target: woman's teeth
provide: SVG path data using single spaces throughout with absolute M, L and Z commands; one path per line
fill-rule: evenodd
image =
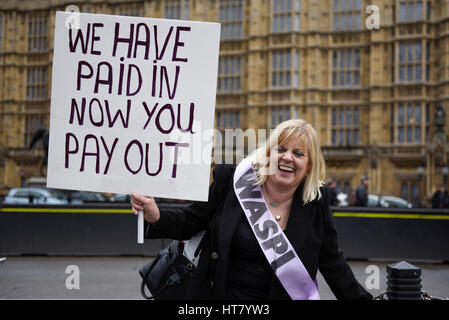
M 282 171 L 293 172 L 294 170 L 293 168 L 287 167 L 288 166 L 279 165 L 279 169 Z

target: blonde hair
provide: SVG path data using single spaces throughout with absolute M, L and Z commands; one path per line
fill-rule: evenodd
M 303 203 L 305 204 L 321 197 L 320 187 L 324 185 L 325 171 L 325 163 L 315 129 L 308 123 L 301 119 L 292 119 L 279 124 L 270 135 L 265 144 L 254 151 L 249 157 L 255 167 L 256 175 L 254 185 L 260 186 L 265 183 L 269 174 L 270 156 L 272 149 L 290 139 L 298 139 L 303 141 L 307 146 L 307 152 L 309 164 L 309 168 L 308 172 L 304 178 L 305 180 L 303 191 Z

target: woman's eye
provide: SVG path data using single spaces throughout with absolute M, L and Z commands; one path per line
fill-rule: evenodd
M 305 155 L 301 152 L 297 151 L 293 153 L 298 157 L 301 157 Z
M 276 147 L 275 150 L 279 152 L 283 152 L 286 150 L 284 148 L 280 147 Z

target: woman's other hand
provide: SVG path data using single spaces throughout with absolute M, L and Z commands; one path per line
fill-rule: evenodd
M 140 195 L 140 194 L 133 193 L 131 196 L 131 201 L 133 213 L 137 216 L 139 211 L 144 211 L 144 219 L 148 222 L 152 224 L 156 223 L 160 219 L 160 214 L 159 209 L 153 197 Z

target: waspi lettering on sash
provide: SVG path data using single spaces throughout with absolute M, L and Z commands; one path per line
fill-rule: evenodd
M 283 286 L 292 299 L 297 300 L 319 300 L 319 295 L 317 285 L 311 278 L 293 247 L 284 233 L 274 219 L 263 197 L 260 187 L 253 184 L 255 173 L 252 164 L 249 159 L 245 159 L 237 166 L 234 177 L 234 189 L 243 211 L 249 222 L 259 244 L 268 262 Z

